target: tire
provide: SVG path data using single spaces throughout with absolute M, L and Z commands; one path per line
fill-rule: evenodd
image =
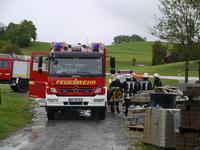
M 95 119 L 96 119 L 97 114 L 97 110 L 91 109 L 91 117 Z
M 15 86 L 10 86 L 10 87 L 14 92 L 18 92 L 17 87 Z
M 25 93 L 28 92 L 29 88 L 29 84 L 28 80 L 19 80 L 18 84 L 16 86 L 17 91 L 21 93 Z
M 53 110 L 47 110 L 47 116 L 48 120 L 51 120 L 55 119 L 55 111 Z
M 98 113 L 100 121 L 101 120 L 105 120 L 106 110 L 105 108 L 101 108 Z

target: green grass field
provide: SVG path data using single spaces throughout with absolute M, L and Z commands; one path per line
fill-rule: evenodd
M 32 118 L 32 114 L 30 111 L 30 105 L 31 103 L 27 97 L 21 95 L 21 94 L 10 92 L 8 91 L 6 86 L 0 86 L 1 91 L 1 95 L 0 114 L 0 139 L 2 139 L 6 137 L 17 130 L 17 129 L 26 125 L 29 123 L 31 123 Z
M 135 58 L 137 59 L 136 65 L 141 64 L 148 65 L 149 67 L 151 60 L 152 50 L 151 52 L 153 42 L 129 42 L 131 43 L 126 43 L 115 45 L 107 46 L 107 56 L 112 56 L 116 57 L 116 65 L 117 69 L 125 68 L 129 67 L 130 69 L 130 65 L 132 64 L 132 59 Z
M 42 52 L 40 51 L 44 52 L 45 51 L 49 51 L 51 46 L 50 47 L 50 43 L 46 42 L 32 42 L 31 45 L 23 50 L 23 54 L 26 55 L 30 55 L 30 54 L 32 51 L 37 52 Z

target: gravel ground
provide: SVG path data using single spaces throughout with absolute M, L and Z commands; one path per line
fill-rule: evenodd
M 106 113 L 106 120 L 96 120 L 89 117 L 89 112 L 84 112 L 80 114 L 76 112 L 70 115 L 64 114 L 58 114 L 55 120 L 47 121 L 45 109 L 37 105 L 33 110 L 35 114 L 33 120 L 33 124 L 26 127 L 22 129 L 15 134 L 4 140 L 0 142 L 0 150 L 62 150 L 122 150 L 134 150 L 133 146 L 131 146 L 134 142 L 139 140 L 141 137 L 136 134 L 132 131 L 128 131 L 125 119 L 122 114 L 118 114 Z

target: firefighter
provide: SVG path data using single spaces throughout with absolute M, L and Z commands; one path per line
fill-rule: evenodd
M 135 94 L 136 93 L 138 92 L 141 91 L 141 85 L 137 77 L 138 77 L 136 73 L 133 73 L 133 82 L 135 82 L 136 86 L 135 84 L 136 90 Z
M 152 84 L 149 80 L 149 74 L 148 73 L 144 73 L 141 81 L 140 82 L 141 86 L 141 90 L 144 91 L 148 90 L 152 90 Z
M 111 105 L 111 112 L 113 113 L 115 112 L 114 105 L 116 105 L 116 106 L 117 113 L 120 113 L 119 106 L 119 102 L 114 102 L 114 101 L 116 97 L 116 95 L 118 92 L 121 93 L 119 92 L 123 93 L 121 92 L 122 84 L 120 81 L 120 76 L 118 75 L 114 77 L 113 77 L 112 81 L 109 87 L 110 93 L 110 99 L 112 100 Z
M 153 89 L 157 89 L 155 88 L 160 87 L 163 85 L 159 77 L 159 74 L 158 73 L 154 73 L 154 80 Z
M 124 95 L 125 109 L 125 115 L 126 117 L 128 113 L 128 109 L 130 104 L 131 98 L 135 95 L 133 94 L 137 93 L 137 80 L 133 80 L 133 76 L 132 78 L 131 74 L 127 74 L 126 76 L 126 80 L 123 84 L 124 91 Z

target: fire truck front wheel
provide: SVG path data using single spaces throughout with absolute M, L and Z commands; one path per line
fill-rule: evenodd
M 55 110 L 53 110 L 47 109 L 46 112 L 47 112 L 47 116 L 48 120 L 53 120 L 55 117 Z
M 101 120 L 105 120 L 105 116 L 106 110 L 107 109 L 103 108 L 99 110 L 99 119 Z
M 95 118 L 98 116 L 98 119 L 103 120 L 105 120 L 106 109 L 104 107 L 102 108 L 96 109 L 92 109 L 91 111 L 91 115 L 94 119 Z
M 29 84 L 28 80 L 19 80 L 16 86 L 17 91 L 22 93 L 26 93 L 29 89 Z

